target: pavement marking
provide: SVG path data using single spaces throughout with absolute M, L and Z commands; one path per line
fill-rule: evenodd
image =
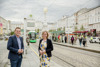
M 32 51 L 39 57 L 38 53 L 30 46 L 29 46 Z M 51 59 L 51 61 L 52 61 L 52 60 Z M 49 62 L 49 64 L 50 64 L 50 63 Z
M 38 53 L 30 46 L 29 46 L 32 51 L 39 57 Z M 52 62 L 54 61 L 52 60 L 51 60 Z M 50 62 L 49 64 L 51 65 Z M 61 65 L 61 67 L 62 67 L 62 66 Z
M 39 57 L 38 53 L 34 50 L 33 49 L 31 46 L 29 46 L 32 51 Z

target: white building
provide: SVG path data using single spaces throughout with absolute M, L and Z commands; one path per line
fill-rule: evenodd
M 89 30 L 88 23 L 89 25 L 89 18 L 88 20 L 89 16 L 89 13 L 88 13 L 90 9 L 84 8 L 80 10 L 75 14 L 76 16 L 76 21 L 75 19 L 77 26 L 77 27 L 79 31 L 82 26 L 83 26 L 86 31 Z
M 10 26 L 11 28 L 10 24 L 11 26 L 11 22 L 7 20 L 0 16 L 0 26 L 1 24 L 0 29 L 0 34 L 9 34 L 10 32 Z
M 49 22 L 48 25 L 48 30 L 56 30 L 57 28 L 57 24 L 53 22 Z
M 58 20 L 57 25 L 57 30 L 59 28 L 63 29 L 65 26 L 65 32 L 68 32 L 69 27 L 70 28 L 70 32 L 74 32 L 75 20 L 75 16 L 73 15 L 71 16 L 64 16 L 62 19 Z
M 57 28 L 62 28 L 62 30 L 65 26 L 66 28 L 67 23 L 67 19 L 68 18 L 65 17 L 61 18 L 61 19 L 57 21 Z
M 90 11 L 89 12 L 89 30 L 91 30 L 95 29 L 97 33 L 100 33 L 100 6 L 95 8 Z
M 24 24 L 22 23 L 11 23 L 11 30 L 14 31 L 16 27 L 21 27 L 19 28 L 24 29 Z
M 35 29 L 39 29 L 42 30 L 43 26 L 43 22 L 39 21 L 36 21 L 35 25 Z
M 68 24 L 64 27 L 66 27 L 66 31 L 67 33 L 69 28 L 70 28 L 70 32 L 74 32 L 75 24 L 75 16 L 73 15 L 66 18 L 67 19 L 66 24 Z M 67 28 L 68 28 L 68 29 L 67 30 Z

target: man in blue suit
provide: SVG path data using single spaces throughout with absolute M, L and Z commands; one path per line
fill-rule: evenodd
M 11 67 L 21 67 L 22 57 L 23 59 L 22 55 L 24 51 L 24 49 L 23 38 L 21 36 L 20 38 L 21 30 L 19 27 L 16 27 L 15 32 L 14 31 L 15 35 L 9 37 L 8 44 L 7 43 L 7 48 L 9 51 L 8 59 L 10 59 Z

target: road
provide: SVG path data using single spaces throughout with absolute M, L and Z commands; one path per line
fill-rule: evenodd
M 71 48 L 67 47 L 54 44 L 52 45 L 54 45 L 54 49 L 52 53 L 53 55 L 51 59 L 52 63 L 51 62 L 51 67 L 56 67 L 54 66 L 59 67 L 99 67 L 100 65 L 100 54 L 98 53 L 91 52 L 78 49 Z M 22 67 L 34 67 L 32 66 L 38 67 L 39 65 L 39 59 L 37 55 L 35 54 L 38 54 L 38 46 L 39 42 L 35 43 L 31 43 L 29 47 L 28 46 L 28 50 L 27 54 L 28 52 L 27 56 L 26 54 L 27 58 L 24 57 L 22 64 Z M 4 53 L 1 52 L 4 51 L 6 52 L 7 51 L 6 47 L 6 43 L 8 42 L 4 41 L 0 41 L 0 46 L 2 43 L 2 45 L 0 48 L 1 49 L 0 51 L 1 57 L 0 58 L 1 60 L 2 56 L 5 56 Z M 10 66 L 9 62 L 6 66 L 6 67 L 10 67 Z M 6 58 L 7 60 L 7 57 Z
M 64 67 L 99 67 L 100 65 L 100 54 L 99 53 L 95 53 L 91 52 L 78 49 L 71 48 L 67 47 L 54 44 L 53 43 L 54 47 L 54 51 L 51 53 L 53 53 L 53 57 L 51 59 L 55 62 L 59 64 Z M 30 45 L 37 53 L 39 51 L 37 50 L 38 48 L 38 43 L 33 43 Z

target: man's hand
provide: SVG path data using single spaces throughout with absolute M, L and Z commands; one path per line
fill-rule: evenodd
M 22 53 L 24 52 L 23 49 L 21 49 Z
M 18 52 L 19 53 L 23 53 L 23 49 L 19 49 Z

